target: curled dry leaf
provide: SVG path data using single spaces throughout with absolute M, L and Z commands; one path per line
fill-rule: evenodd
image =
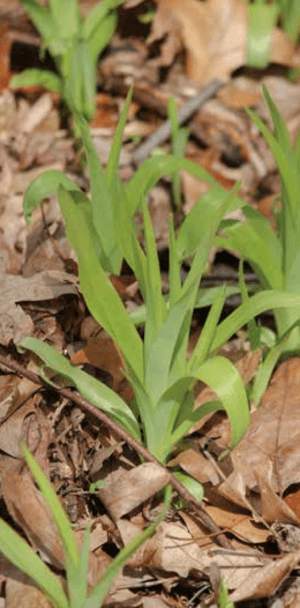
M 162 46 L 162 65 L 170 65 L 179 49 L 181 40 L 185 48 L 187 75 L 201 83 L 205 83 L 216 77 L 227 79 L 232 71 L 245 64 L 247 43 L 247 4 L 242 0 L 210 0 L 203 2 L 196 0 L 156 0 L 158 8 L 153 21 L 149 43 L 167 36 Z M 275 29 L 272 40 L 271 61 L 286 65 L 291 65 L 293 51 L 293 47 L 283 32 Z

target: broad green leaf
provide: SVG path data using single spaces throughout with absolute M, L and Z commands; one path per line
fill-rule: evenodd
M 47 477 L 38 464 L 27 447 L 23 444 L 23 453 L 26 461 L 37 483 L 45 500 L 51 511 L 51 513 L 57 527 L 65 552 L 68 568 L 75 570 L 79 568 L 79 556 L 77 544 L 68 518 L 60 502 Z
M 247 13 L 247 53 L 246 64 L 251 67 L 261 69 L 267 67 L 270 59 L 271 43 L 272 35 L 276 26 L 279 9 L 278 5 L 276 3 L 263 5 L 260 1 L 259 3 L 254 2 L 253 4 L 248 4 Z
M 49 4 L 54 23 L 56 28 L 60 35 L 62 39 L 70 39 L 79 33 L 80 21 L 79 3 L 75 0 L 49 0 Z
M 219 356 L 215 356 L 202 364 L 196 372 L 195 368 L 193 372 L 194 377 L 203 382 L 215 391 L 219 398 L 223 409 L 225 410 L 231 425 L 231 441 L 230 448 L 234 447 L 240 440 L 246 432 L 250 422 L 250 416 L 248 402 L 245 387 L 240 375 L 236 368 L 228 359 Z M 198 410 L 201 412 L 202 405 Z
M 47 170 L 30 183 L 25 193 L 23 203 L 23 209 L 26 222 L 30 224 L 32 212 L 45 198 L 49 198 L 52 193 L 58 193 L 59 186 L 62 185 L 66 190 L 71 191 L 81 192 L 80 188 L 76 185 L 77 184 L 61 172 L 56 170 Z
M 268 310 L 275 309 L 290 309 L 300 307 L 300 296 L 290 293 L 273 290 L 266 290 L 251 297 L 247 303 L 241 305 L 222 322 L 218 326 L 214 340 L 210 352 L 214 352 L 229 340 L 237 330 L 244 326 L 250 319 Z
M 57 29 L 52 17 L 51 13 L 47 7 L 36 0 L 21 0 L 22 4 L 29 16 L 32 21 L 39 32 L 44 42 L 47 44 L 49 40 L 56 38 L 57 34 Z
M 7 523 L 0 519 L 0 550 L 3 555 L 20 570 L 29 576 L 45 594 L 50 600 L 55 608 L 70 608 L 69 603 L 60 583 L 59 580 L 37 555 L 24 539 L 19 536 Z
M 283 289 L 282 260 L 282 251 L 281 244 L 266 218 L 259 212 L 249 206 L 243 208 L 243 211 L 246 216 L 246 222 L 226 220 L 221 223 L 220 229 L 227 236 L 223 237 L 216 237 L 215 242 L 216 245 L 236 252 L 250 263 L 259 277 L 261 283 L 264 288 Z
M 117 27 L 118 17 L 116 12 L 112 12 L 107 15 L 105 19 L 98 24 L 97 28 L 94 29 L 91 35 L 88 40 L 89 51 L 93 63 L 96 68 L 98 58 L 99 56 L 108 44 L 112 37 Z
M 114 392 L 105 385 L 92 376 L 75 367 L 65 358 L 49 345 L 36 339 L 28 337 L 21 341 L 20 346 L 31 350 L 37 355 L 53 370 L 64 378 L 71 382 L 77 389 L 85 399 L 109 415 L 134 437 L 139 440 L 140 438 L 139 428 L 135 418 L 127 404 Z
M 196 249 L 200 246 L 208 231 L 216 232 L 219 226 L 222 217 L 232 209 L 232 205 L 236 199 L 236 192 L 239 186 L 237 183 L 231 192 L 221 190 L 219 186 L 214 186 L 203 196 L 199 200 L 187 216 L 179 229 L 177 241 L 177 246 L 179 259 L 183 260 L 187 257 L 194 254 Z
M 172 495 L 172 489 L 170 485 L 166 487 L 164 505 L 157 519 L 140 534 L 126 545 L 108 567 L 104 575 L 99 583 L 94 588 L 91 592 L 85 604 L 84 608 L 97 608 L 101 606 L 109 590 L 114 579 L 120 570 L 126 563 L 130 556 L 149 538 L 153 535 L 159 525 L 163 520 L 166 515 L 171 503 Z
M 200 502 L 203 500 L 204 494 L 204 490 L 203 485 L 188 475 L 183 473 L 179 471 L 174 471 L 176 472 L 173 472 L 174 477 L 183 484 L 188 491 Z
M 89 12 L 87 16 L 84 21 L 82 28 L 82 34 L 85 39 L 89 38 L 94 32 L 98 27 L 101 22 L 106 20 L 107 14 L 112 10 L 124 3 L 124 0 L 102 0 L 102 2 L 95 5 Z
M 11 88 L 17 88 L 27 86 L 33 86 L 38 85 L 43 87 L 49 90 L 57 93 L 61 95 L 63 90 L 63 82 L 61 78 L 52 72 L 47 70 L 43 70 L 36 68 L 29 68 L 11 78 L 10 85 Z

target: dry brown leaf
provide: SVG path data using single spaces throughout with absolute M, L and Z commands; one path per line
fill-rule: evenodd
M 227 79 L 234 70 L 245 64 L 247 41 L 247 4 L 241 0 L 223 0 L 221 4 L 219 0 L 209 0 L 202 2 L 195 0 L 156 0 L 158 7 L 152 25 L 152 31 L 149 42 L 160 39 L 167 35 L 166 41 L 162 44 L 162 59 L 163 65 L 168 65 L 172 62 L 179 47 L 179 27 L 180 29 L 180 36 L 186 51 L 187 73 L 189 77 L 204 83 L 215 77 Z M 291 66 L 293 47 L 283 32 L 275 29 L 272 40 L 271 61 Z
M 259 409 L 253 413 L 250 426 L 245 436 L 241 441 L 230 453 L 235 471 L 239 471 L 249 489 L 257 486 L 256 472 L 261 470 L 263 475 L 269 478 L 271 486 L 275 492 L 283 492 L 291 485 L 300 482 L 300 471 L 299 467 L 300 447 L 300 358 L 293 358 L 281 364 L 275 373 L 270 386 L 263 398 Z
M 214 467 L 213 464 L 198 451 L 197 451 L 191 447 L 182 452 L 168 463 L 171 466 L 179 465 L 183 470 L 201 483 L 207 483 L 208 481 L 215 485 L 220 482 L 219 476 Z
M 7 256 L 5 251 L 0 260 L 2 267 L 0 274 L 1 295 L 0 298 L 0 343 L 7 345 L 12 339 L 16 344 L 24 337 L 33 333 L 33 323 L 31 317 L 25 313 L 21 307 L 16 303 L 23 302 L 40 301 L 54 299 L 62 295 L 77 293 L 77 279 L 71 275 L 64 272 L 56 271 L 45 271 L 38 273 L 32 277 L 26 278 L 19 276 L 5 274 L 4 267 Z
M 151 463 L 145 463 L 128 471 L 120 469 L 112 473 L 105 477 L 105 486 L 97 490 L 97 494 L 114 520 L 117 520 L 150 498 L 167 484 L 169 480 L 169 476 L 168 472 L 158 465 Z
M 261 471 L 256 474 L 259 487 L 261 499 L 261 515 L 265 521 L 271 523 L 275 522 L 292 523 L 296 525 L 300 525 L 300 520 L 294 512 L 282 498 L 275 493 L 266 476 Z
M 300 552 L 296 552 L 283 557 L 260 569 L 253 572 L 251 576 L 248 576 L 244 583 L 239 585 L 238 587 L 230 596 L 230 601 L 238 601 L 271 597 L 289 574 L 298 563 L 300 558 Z
M 34 549 L 39 551 L 44 558 L 57 568 L 64 569 L 64 554 L 62 544 L 50 511 L 43 498 L 36 488 L 31 478 L 25 473 L 19 474 L 5 469 L 1 471 L 1 481 L 2 493 L 8 510 L 11 516 L 23 530 L 26 535 L 30 540 Z
M 9 578 L 6 583 L 5 591 L 6 595 L 5 608 L 51 608 L 52 604 L 38 588 L 34 586 L 33 582 L 24 574 L 19 572 L 17 578 Z

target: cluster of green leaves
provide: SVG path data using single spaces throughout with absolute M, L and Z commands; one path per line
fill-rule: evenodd
M 250 263 L 259 278 L 261 288 L 265 290 L 281 290 L 287 293 L 300 294 L 300 213 L 299 202 L 300 172 L 300 135 L 293 148 L 285 122 L 266 88 L 264 88 L 264 95 L 274 126 L 273 135 L 264 122 L 251 111 L 249 113 L 253 121 L 259 128 L 275 157 L 282 180 L 282 211 L 277 213 L 278 231 L 274 232 L 269 222 L 261 213 L 249 205 L 244 205 L 243 210 L 246 218 L 244 222 L 236 220 L 224 220 L 220 226 L 224 236 L 219 236 L 214 242 L 219 246 L 233 251 Z M 300 307 L 274 308 L 274 315 L 277 331 L 277 338 L 273 347 L 270 351 L 265 364 L 260 370 L 255 391 L 255 400 L 258 401 L 265 388 L 275 364 L 281 354 L 300 354 L 300 330 L 299 326 L 300 312 Z
M 100 608 L 115 577 L 131 555 L 155 532 L 156 528 L 163 519 L 169 507 L 172 493 L 170 487 L 166 489 L 164 506 L 156 521 L 130 542 L 118 555 L 107 569 L 101 581 L 89 592 L 88 587 L 88 568 L 90 527 L 86 529 L 81 549 L 79 552 L 77 542 L 66 514 L 59 500 L 48 479 L 35 460 L 25 445 L 23 451 L 25 459 L 39 487 L 44 498 L 50 509 L 61 538 L 65 555 L 65 565 L 67 584 L 67 596 L 65 593 L 59 580 L 35 552 L 4 520 L 0 519 L 0 551 L 18 568 L 29 576 L 45 594 L 50 600 L 54 608 Z
M 256 68 L 261 69 L 266 67 L 270 60 L 271 39 L 275 28 L 279 19 L 281 19 L 283 29 L 295 45 L 299 36 L 300 26 L 300 4 L 298 0 L 276 0 L 272 3 L 267 0 L 246 0 L 248 6 L 247 19 L 247 65 Z
M 106 172 L 102 169 L 86 123 L 80 116 L 78 123 L 87 154 L 92 196 L 91 202 L 74 183 L 61 173 L 52 171 L 39 176 L 29 187 L 24 198 L 25 215 L 28 220 L 33 210 L 51 191 L 56 191 L 65 222 L 67 236 L 78 256 L 80 286 L 90 312 L 111 336 L 122 352 L 127 368 L 127 373 L 135 394 L 135 401 L 129 406 L 116 394 L 100 382 L 75 367 L 48 345 L 32 338 L 23 339 L 22 345 L 33 350 L 50 367 L 66 378 L 92 403 L 103 409 L 139 441 L 143 438 L 148 449 L 162 462 L 167 462 L 173 447 L 199 419 L 209 412 L 224 408 L 228 415 L 232 426 L 232 445 L 236 444 L 245 432 L 249 421 L 248 405 L 244 385 L 236 369 L 227 359 L 212 355 L 241 327 L 258 313 L 271 307 L 300 305 L 300 296 L 273 291 L 257 294 L 250 298 L 224 321 L 218 325 L 226 295 L 226 287 L 215 290 L 211 310 L 193 354 L 188 362 L 186 357 L 192 313 L 199 298 L 199 284 L 206 267 L 210 249 L 222 219 L 227 212 L 245 205 L 234 192 L 227 194 L 202 167 L 184 159 L 170 156 L 149 158 L 139 169 L 126 187 L 117 176 L 123 129 L 130 100 L 129 94 L 114 140 Z M 145 197 L 161 175 L 183 169 L 212 184 L 210 191 L 201 198 L 181 225 L 176 238 L 172 218 L 170 222 L 170 253 L 169 268 L 170 290 L 167 301 L 162 295 L 159 263 L 153 230 Z M 145 304 L 144 341 L 141 337 L 109 279 L 107 272 L 118 273 L 122 259 L 126 260 L 136 276 Z M 194 412 L 193 387 L 198 379 L 213 387 L 220 400 L 206 404 Z M 133 218 L 139 207 L 143 213 L 146 248 L 146 254 L 138 241 Z M 180 276 L 181 264 L 188 256 L 192 259 L 190 271 L 183 285 Z
M 58 73 L 57 75 L 50 71 L 31 68 L 12 78 L 11 83 L 12 87 L 40 85 L 52 91 L 59 93 L 66 103 L 71 105 L 89 121 L 93 118 L 95 111 L 95 90 L 97 59 L 110 40 L 115 30 L 117 23 L 117 16 L 116 7 L 121 4 L 124 0 L 104 0 L 91 10 L 85 20 L 81 18 L 77 0 L 49 0 L 48 6 L 42 4 L 37 0 L 20 0 L 42 38 L 42 51 L 48 50 L 54 60 Z

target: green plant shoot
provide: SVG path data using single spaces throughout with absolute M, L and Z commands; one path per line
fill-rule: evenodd
M 25 86 L 40 85 L 52 91 L 59 93 L 66 103 L 91 121 L 95 113 L 95 93 L 97 60 L 114 33 L 117 23 L 117 15 L 116 8 L 125 0 L 104 0 L 93 8 L 85 19 L 81 18 L 77 0 L 49 0 L 48 5 L 44 5 L 36 0 L 20 0 L 39 33 L 42 39 L 42 47 L 45 52 L 46 48 L 53 58 L 57 69 L 57 75 L 50 71 L 33 68 L 28 69 L 11 79 L 11 86 L 15 88 Z
M 50 600 L 54 608 L 100 608 L 108 592 L 115 577 L 131 555 L 154 533 L 159 523 L 163 520 L 170 505 L 172 494 L 170 485 L 166 488 L 163 508 L 157 519 L 146 529 L 123 548 L 108 568 L 99 583 L 90 591 L 87 586 L 88 574 L 89 542 L 90 531 L 88 525 L 80 552 L 71 525 L 59 500 L 48 479 L 26 446 L 24 446 L 23 451 L 25 459 L 53 516 L 64 548 L 67 585 L 67 595 L 64 591 L 59 579 L 46 565 L 30 546 L 4 520 L 0 519 L 0 551 L 20 570 L 29 576 Z

